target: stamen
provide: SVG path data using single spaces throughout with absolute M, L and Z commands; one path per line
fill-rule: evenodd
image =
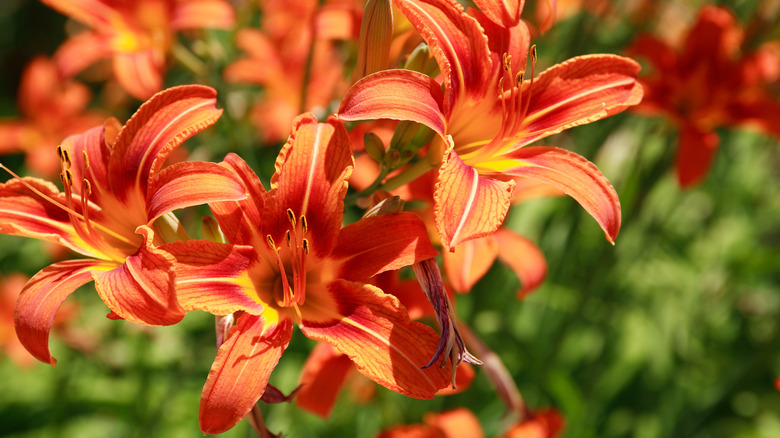
M 309 244 L 307 239 L 305 237 L 303 240 L 303 249 L 305 254 L 308 255 L 309 253 Z
M 293 301 L 293 292 L 290 287 L 284 265 L 279 253 L 280 248 L 276 246 L 272 237 L 269 233 L 266 237 L 266 241 L 274 254 L 279 268 L 279 276 L 281 277 L 283 290 L 281 300 L 277 297 L 275 297 L 277 304 L 283 307 L 289 307 Z
M 296 221 L 294 213 L 292 210 L 293 209 L 288 208 L 287 211 L 288 219 L 294 228 L 296 225 Z
M 72 164 L 68 151 L 68 150 L 59 148 L 61 149 L 63 160 L 67 165 L 67 168 L 69 168 L 73 165 Z
M 302 231 L 304 234 L 307 233 L 308 227 L 306 217 L 303 215 L 300 216 Z

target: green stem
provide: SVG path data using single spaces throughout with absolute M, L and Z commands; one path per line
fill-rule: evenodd
M 204 76 L 207 71 L 207 66 L 195 55 L 178 41 L 172 45 L 171 51 L 173 56 L 179 63 L 192 72 L 195 76 L 200 77 Z
M 391 191 L 413 181 L 436 167 L 426 158 L 424 158 L 410 165 L 406 170 L 392 178 L 382 185 L 379 189 L 387 191 Z

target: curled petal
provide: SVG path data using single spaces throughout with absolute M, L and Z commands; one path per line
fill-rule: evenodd
M 168 325 L 177 323 L 184 317 L 185 311 L 178 302 L 175 291 L 174 272 L 175 257 L 162 250 L 152 246 L 153 232 L 147 226 L 138 227 L 137 233 L 144 235 L 144 243 L 134 255 L 127 258 L 122 266 L 107 272 L 92 272 L 97 291 L 104 303 L 119 317 L 136 323 L 150 325 Z
M 465 293 L 470 291 L 473 287 L 487 272 L 493 264 L 498 254 L 498 246 L 496 240 L 492 235 L 485 237 L 464 242 L 457 247 L 454 252 L 443 251 L 443 263 L 449 282 L 454 290 L 460 293 Z
M 638 63 L 632 59 L 613 55 L 588 55 L 573 58 L 544 71 L 533 83 L 526 81 L 523 93 L 530 93 L 529 108 L 520 128 L 520 132 L 515 140 L 521 146 L 572 127 L 592 122 L 620 112 L 640 102 L 644 91 L 636 79 L 640 67 Z
M 354 84 L 348 91 L 342 100 L 338 113 L 339 118 L 346 121 L 381 119 L 406 120 L 413 121 L 426 125 L 443 137 L 446 130 L 447 121 L 442 109 L 442 94 L 440 85 L 433 79 L 421 73 L 408 70 L 385 70 L 366 76 Z
M 338 278 L 355 281 L 365 280 L 384 271 L 393 270 L 436 256 L 437 252 L 430 243 L 425 225 L 419 217 L 412 213 L 395 213 L 362 219 L 341 229 L 336 246 L 331 254 L 332 258 L 340 261 Z
M 307 359 L 299 380 L 301 385 L 295 401 L 298 406 L 323 418 L 328 417 L 334 405 L 345 380 L 350 372 L 354 367 L 349 357 L 341 353 L 327 343 L 318 343 Z
M 547 271 L 547 265 L 545 257 L 539 248 L 532 241 L 503 228 L 498 230 L 495 235 L 495 239 L 498 244 L 498 256 L 504 262 L 514 271 L 521 283 L 522 288 L 517 292 L 518 298 L 524 298 L 533 291 L 544 281 Z
M 29 352 L 40 361 L 53 365 L 57 362 L 51 355 L 48 345 L 49 333 L 53 323 L 56 311 L 67 297 L 80 286 L 92 280 L 92 270 L 110 270 L 116 265 L 108 262 L 89 260 L 70 260 L 53 264 L 40 271 L 29 281 L 20 295 L 16 305 L 15 316 L 15 327 L 17 335 L 20 341 Z
M 507 155 L 508 160 L 501 164 L 504 173 L 514 176 L 534 178 L 557 187 L 579 202 L 585 209 L 599 224 L 605 233 L 608 241 L 613 243 L 619 232 L 621 223 L 620 203 L 617 194 L 612 186 L 595 165 L 576 153 L 553 147 L 524 147 L 516 150 Z
M 204 433 L 213 434 L 223 433 L 237 424 L 255 405 L 265 391 L 270 374 L 291 339 L 292 333 L 292 322 L 288 319 L 279 320 L 276 316 L 244 314 L 233 328 L 228 338 L 219 349 L 215 360 L 212 366 L 202 393 L 199 412 L 200 428 Z
M 210 87 L 197 85 L 186 85 L 167 89 L 155 95 L 142 105 L 120 131 L 116 140 L 109 164 L 109 177 L 112 189 L 119 199 L 126 199 L 133 190 L 137 196 L 146 197 L 149 178 L 160 170 L 170 152 L 188 138 L 216 122 L 223 111 L 215 108 L 216 102 L 216 91 Z
M 152 220 L 165 213 L 176 209 L 203 204 L 215 201 L 238 201 L 246 198 L 246 190 L 239 176 L 226 167 L 215 163 L 201 162 L 183 162 L 171 165 L 162 170 L 153 180 L 147 205 L 147 217 Z
M 480 175 L 476 169 L 464 163 L 453 150 L 447 153 L 439 171 L 439 176 L 434 193 L 436 225 L 445 247 L 451 250 L 462 242 L 491 234 L 500 226 L 509 208 L 515 181 L 503 181 Z
M 410 397 L 430 399 L 440 389 L 448 385 L 451 367 L 448 363 L 444 368 L 435 367 L 420 369 L 435 352 L 438 336 L 428 325 L 410 321 L 405 310 L 394 296 L 384 293 L 374 286 L 338 280 L 323 286 L 321 290 L 309 292 L 305 305 L 301 308 L 302 318 L 300 325 L 304 334 L 312 339 L 328 342 L 351 359 L 361 373 L 387 388 Z

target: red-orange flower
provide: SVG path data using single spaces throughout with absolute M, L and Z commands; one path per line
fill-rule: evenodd
M 258 94 L 259 100 L 251 111 L 252 122 L 258 127 L 263 142 L 271 144 L 282 141 L 287 137 L 292 122 L 299 113 L 316 109 L 325 110 L 333 99 L 344 92 L 348 86 L 344 78 L 342 54 L 338 51 L 335 43 L 337 38 L 351 37 L 354 17 L 360 13 L 359 5 L 341 1 L 343 7 L 339 8 L 331 2 L 321 6 L 314 0 L 262 1 L 262 27 L 258 29 L 241 29 L 236 36 L 236 45 L 247 53 L 246 57 L 236 60 L 224 70 L 225 81 L 263 85 L 263 92 Z
M 35 173 L 48 177 L 55 175 L 60 169 L 59 159 L 53 152 L 61 140 L 67 136 L 81 132 L 102 122 L 105 118 L 97 113 L 85 111 L 91 99 L 91 93 L 85 85 L 60 78 L 52 61 L 42 56 L 32 60 L 24 70 L 18 92 L 18 105 L 22 118 L 15 120 L 0 120 L 0 155 L 21 152 L 25 153 L 25 165 Z
M 44 362 L 55 364 L 48 347 L 48 336 L 56 310 L 69 295 L 81 285 L 94 280 L 99 295 L 112 312 L 109 316 L 152 325 L 172 324 L 181 320 L 185 312 L 176 299 L 172 256 L 157 248 L 158 244 L 178 238 L 175 219 L 169 211 L 217 200 L 237 200 L 246 197 L 244 186 L 232 171 L 216 163 L 182 162 L 163 168 L 166 157 L 186 139 L 215 122 L 222 112 L 215 108 L 216 94 L 212 88 L 201 86 L 181 86 L 158 93 L 142 106 L 122 128 L 116 119 L 109 119 L 106 124 L 66 139 L 58 150 L 62 164 L 61 178 L 65 192 L 60 192 L 54 184 L 35 178 L 14 178 L 0 185 L 0 233 L 30 237 L 57 243 L 89 258 L 57 262 L 41 270 L 27 284 L 16 306 L 16 329 L 20 340 L 35 357 Z
M 727 9 L 707 4 L 701 11 L 697 21 L 689 31 L 682 46 L 677 50 L 659 39 L 649 35 L 640 36 L 630 49 L 631 53 L 644 57 L 653 65 L 653 73 L 641 79 L 645 92 L 645 98 L 637 110 L 650 114 L 664 113 L 680 128 L 676 163 L 678 180 L 681 186 L 688 187 L 701 181 L 706 175 L 712 163 L 720 139 L 715 132 L 716 127 L 731 125 L 751 125 L 780 138 L 780 102 L 767 90 L 767 85 L 780 77 L 780 46 L 777 42 L 764 44 L 753 53 L 740 53 L 744 34 L 732 13 Z
M 480 438 L 484 437 L 484 433 L 478 420 L 472 412 L 464 408 L 459 408 L 454 410 L 438 413 L 428 413 L 423 416 L 423 424 L 418 424 L 403 426 L 395 426 L 384 431 L 379 434 L 377 438 Z
M 122 87 L 133 96 L 143 100 L 162 89 L 166 58 L 176 31 L 206 28 L 230 29 L 235 21 L 233 6 L 225 0 L 40 0 L 45 4 L 92 29 L 80 33 L 67 40 L 55 54 L 55 60 L 62 74 L 69 77 L 78 73 L 99 59 L 111 58 L 115 76 Z
M 339 117 L 345 120 L 384 118 L 410 120 L 425 124 L 440 135 L 432 143 L 428 158 L 434 166 L 440 163 L 435 193 L 435 220 L 444 245 L 452 248 L 463 242 L 495 232 L 508 210 L 514 186 L 513 177 L 529 177 L 556 186 L 576 199 L 599 223 L 611 242 L 617 235 L 620 227 L 620 210 L 617 195 L 607 180 L 593 164 L 575 153 L 552 147 L 523 147 L 533 142 L 568 128 L 597 120 L 621 111 L 641 100 L 642 89 L 634 79 L 640 67 L 633 60 L 612 55 L 594 55 L 577 57 L 552 67 L 534 78 L 535 48 L 531 48 L 531 73 L 524 74 L 529 44 L 528 30 L 522 21 L 510 28 L 495 24 L 478 11 L 471 10 L 469 16 L 457 3 L 441 0 L 397 0 L 396 4 L 427 41 L 441 69 L 444 92 L 438 82 L 422 74 L 405 70 L 386 70 L 367 76 L 352 87 L 341 103 Z
M 230 246 L 206 241 L 177 242 L 163 247 L 177 258 L 177 292 L 186 309 L 202 309 L 220 316 L 243 311 L 219 350 L 201 396 L 200 427 L 205 433 L 223 433 L 243 418 L 264 392 L 270 374 L 290 340 L 295 323 L 308 338 L 329 343 L 351 359 L 360 372 L 389 389 L 416 398 L 432 398 L 436 391 L 449 383 L 449 367 L 421 369 L 435 351 L 439 336 L 427 325 L 410 321 L 406 311 L 396 298 L 369 284 L 371 276 L 436 256 L 421 219 L 408 212 L 366 218 L 342 228 L 343 200 L 353 163 L 347 131 L 337 119 L 322 124 L 309 114 L 296 119 L 290 138 L 278 156 L 270 191 L 266 192 L 254 172 L 236 155 L 226 157 L 226 165 L 242 176 L 250 195 L 245 201 L 211 203 L 211 207 Z

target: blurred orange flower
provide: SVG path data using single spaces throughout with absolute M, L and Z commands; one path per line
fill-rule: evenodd
M 780 79 L 780 44 L 775 41 L 766 43 L 752 52 L 740 52 L 743 45 L 743 31 L 733 14 L 727 9 L 711 5 L 701 8 L 697 21 L 690 29 L 681 46 L 676 48 L 651 35 L 641 35 L 628 50 L 631 54 L 646 58 L 653 67 L 653 73 L 640 78 L 645 91 L 645 98 L 635 110 L 650 115 L 665 114 L 679 129 L 679 136 L 676 161 L 677 180 L 682 187 L 692 186 L 704 179 L 712 164 L 719 142 L 715 129 L 719 127 L 749 125 L 780 138 L 780 100 L 769 91 L 768 86 Z
M 172 44 L 175 32 L 183 30 L 208 28 L 229 29 L 234 25 L 235 13 L 231 3 L 226 0 L 40 0 L 45 4 L 90 28 L 69 38 L 56 52 L 55 59 L 61 74 L 67 77 L 75 75 L 99 59 L 110 58 L 113 65 L 113 72 L 121 86 L 137 99 L 144 100 L 162 89 L 167 55 Z
M 77 82 L 65 80 L 59 76 L 53 62 L 45 57 L 37 57 L 30 62 L 23 73 L 18 93 L 18 107 L 22 117 L 18 119 L 10 119 L 0 120 L 0 155 L 21 152 L 25 154 L 25 164 L 33 172 L 45 177 L 51 177 L 60 171 L 60 163 L 55 151 L 60 141 L 67 136 L 86 130 L 103 122 L 106 117 L 96 112 L 86 111 L 92 95 L 86 86 Z
M 377 438 L 480 438 L 484 437 L 484 433 L 478 420 L 472 412 L 464 408 L 459 408 L 454 410 L 438 413 L 428 413 L 424 415 L 422 424 L 403 426 L 395 426 L 380 433 Z

